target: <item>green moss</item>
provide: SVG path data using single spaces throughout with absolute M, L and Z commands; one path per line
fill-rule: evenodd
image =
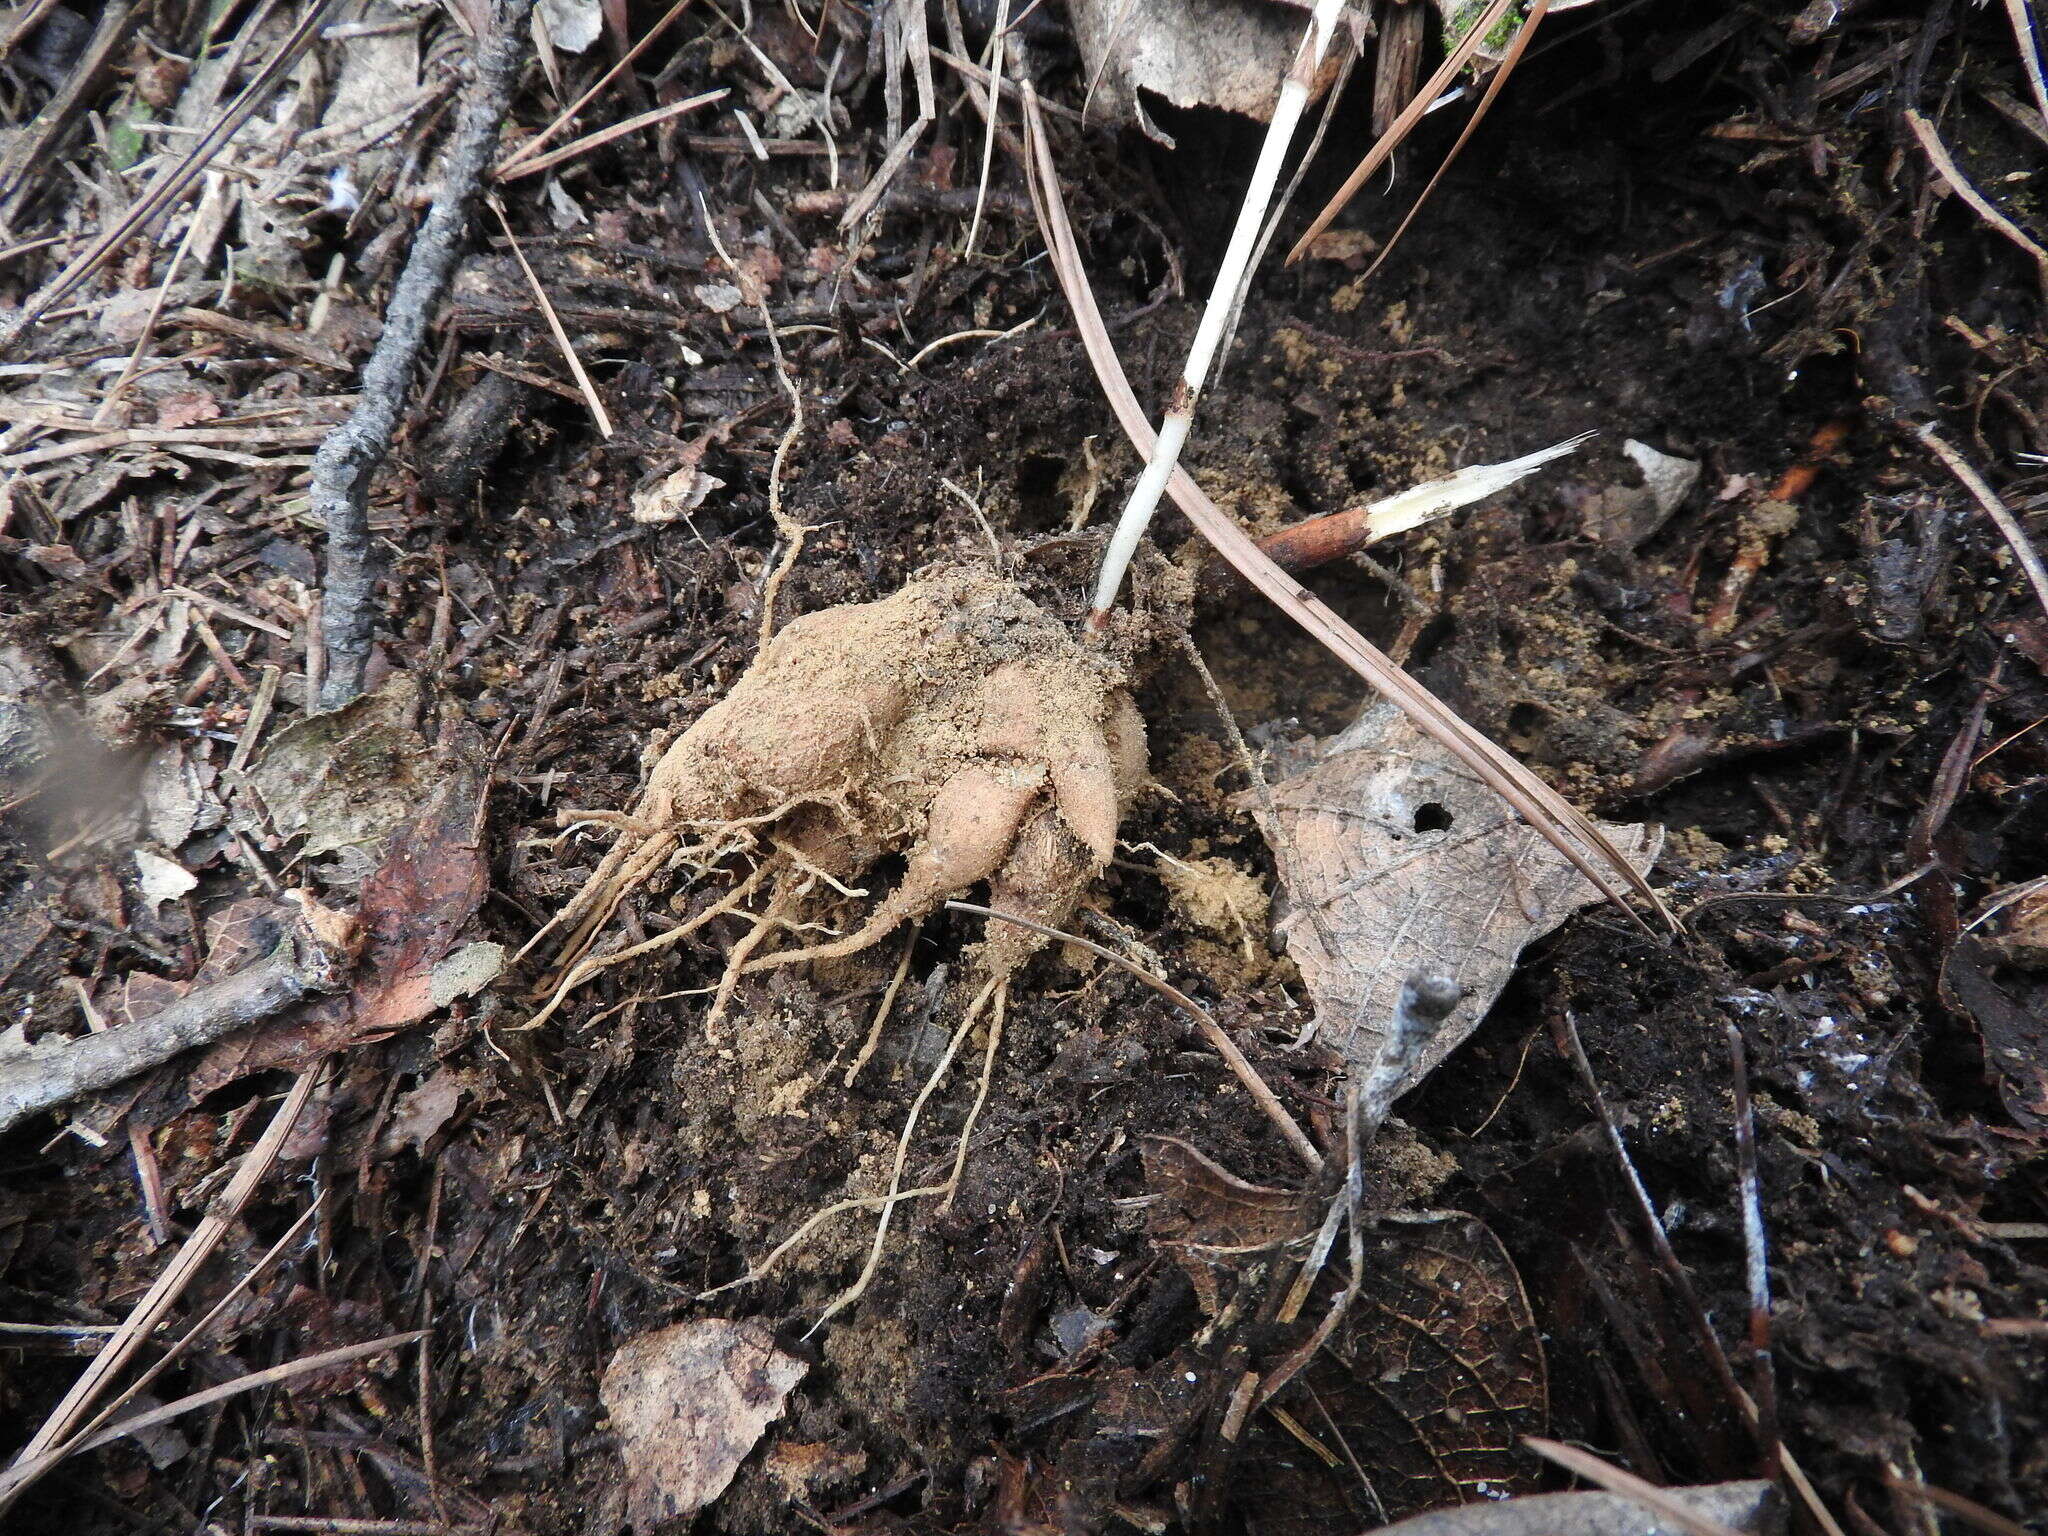
M 1445 25 L 1446 43 L 1452 47 L 1463 40 L 1487 10 L 1490 0 L 1465 0 L 1449 13 Z M 1526 7 L 1518 4 L 1509 9 L 1482 40 L 1482 46 L 1487 52 L 1498 53 L 1505 49 L 1522 23 Z

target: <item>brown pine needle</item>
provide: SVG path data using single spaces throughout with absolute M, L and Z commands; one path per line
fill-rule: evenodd
M 1513 4 L 1513 0 L 1495 0 L 1447 56 L 1444 62 L 1369 151 L 1289 253 L 1283 265 L 1293 265 L 1305 255 L 1311 243 L 1324 232 L 1368 180 L 1403 141 L 1483 40 Z
M 1585 815 L 1463 720 L 1258 549 L 1253 540 L 1204 493 L 1184 469 L 1175 468 L 1167 489 L 1203 537 L 1243 576 L 1383 696 L 1392 700 L 1498 793 L 1610 901 L 1647 932 L 1651 930 L 1594 860 L 1603 861 L 1675 932 L 1677 922 L 1656 892 Z M 1141 456 L 1148 456 L 1155 436 L 1117 358 L 1080 261 L 1032 90 L 1025 90 L 1027 179 L 1053 264 L 1100 382 L 1121 425 Z
M 569 125 L 579 113 L 639 57 L 694 0 L 676 0 L 675 4 L 613 65 L 602 74 L 595 83 L 566 108 L 540 132 L 498 163 L 491 174 L 498 180 L 511 179 L 515 168 L 524 161 L 537 155 Z
M 488 201 L 504 232 L 511 250 L 528 282 L 556 343 L 566 362 L 602 437 L 608 439 L 614 435 L 612 423 L 535 271 L 527 260 L 498 199 L 493 195 Z
M 628 134 L 659 124 L 723 99 L 730 94 L 729 89 L 722 88 L 644 112 L 574 140 L 554 150 L 512 163 L 495 171 L 495 180 L 506 182 L 541 173 Z
M 1550 7 L 1551 0 L 1534 0 L 1526 19 L 1516 34 L 1507 54 L 1492 76 L 1482 97 L 1458 137 L 1404 218 L 1358 281 L 1361 285 L 1371 278 L 1389 257 L 1488 113 L 1506 82 L 1521 60 L 1540 23 Z
M 31 1461 L 19 1461 L 0 1477 L 0 1501 L 7 1501 L 71 1455 L 88 1451 L 242 1394 L 420 1341 L 426 1337 L 426 1330 L 413 1330 L 330 1350 L 248 1374 L 161 1405 L 115 1423 L 85 1439 L 43 1454 Z
M 299 1076 L 276 1115 L 194 1231 L 107 1343 L 0 1476 L 0 1514 L 6 1510 L 19 1491 L 73 1451 L 86 1447 L 73 1442 L 75 1430 L 116 1376 L 158 1326 L 238 1219 L 241 1210 L 270 1172 L 286 1137 L 299 1117 L 323 1068 L 318 1065 Z
M 2048 80 L 2044 80 L 2043 69 L 2037 41 L 2034 35 L 2028 0 L 2005 0 L 2008 16 L 2014 31 L 2016 44 L 2037 106 L 2044 120 L 2048 122 Z
M 1629 1498 L 1657 1516 L 1661 1522 L 1700 1536 L 1740 1536 L 1731 1527 L 1697 1513 L 1664 1489 L 1573 1446 L 1537 1437 L 1525 1437 L 1521 1444 L 1538 1455 L 1612 1493 Z
M 2044 612 L 2048 614 L 2048 570 L 2019 519 L 2005 504 L 1964 456 L 1937 433 L 1930 422 L 1916 429 L 1914 434 L 1944 465 L 1967 490 L 1998 529 L 2024 572 Z
M 252 77 L 232 103 L 179 162 L 168 169 L 59 274 L 22 304 L 0 329 L 0 352 L 7 351 L 29 326 L 65 298 L 166 209 L 196 180 L 230 139 L 269 97 L 271 90 L 319 34 L 333 0 L 316 0 L 266 63 Z

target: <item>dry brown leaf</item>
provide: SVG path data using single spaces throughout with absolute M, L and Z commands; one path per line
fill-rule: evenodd
M 1381 703 L 1328 743 L 1314 766 L 1272 786 L 1280 824 L 1274 837 L 1286 867 L 1288 910 L 1276 925 L 1316 1002 L 1318 1029 L 1360 1069 L 1373 1064 L 1405 978 L 1421 968 L 1453 977 L 1468 994 L 1425 1049 L 1403 1086 L 1417 1083 L 1471 1032 L 1503 989 L 1524 947 L 1600 896 L 1593 886 L 1472 772 L 1392 705 Z M 1662 828 L 1599 823 L 1632 866 L 1646 874 L 1661 846 Z
M 453 1118 L 465 1093 L 475 1093 L 476 1077 L 443 1064 L 418 1085 L 399 1096 L 377 1147 L 378 1156 L 391 1156 L 410 1143 L 418 1151 Z
M 1205 1315 L 1216 1316 L 1221 1304 L 1220 1274 L 1248 1256 L 1271 1251 L 1313 1229 L 1319 1214 L 1311 1194 L 1256 1185 L 1238 1178 L 1183 1139 L 1148 1136 L 1143 1153 L 1146 1188 L 1156 1198 L 1147 1215 L 1156 1244 L 1172 1252 L 1187 1271 Z
M 1636 465 L 1643 483 L 1635 486 L 1616 484 L 1588 497 L 1578 510 L 1582 526 L 1587 535 L 1603 543 L 1634 548 L 1660 529 L 1701 478 L 1701 465 L 1696 461 L 1666 454 L 1634 439 L 1625 440 L 1621 451 Z
M 772 1333 L 758 1322 L 706 1319 L 674 1325 L 627 1341 L 607 1365 L 599 1391 L 618 1437 L 626 1472 L 628 1518 L 636 1531 L 646 1532 L 696 1513 L 721 1495 L 770 1423 L 781 1416 L 786 1398 L 808 1369 L 803 1363 L 777 1350 Z
M 1233 1493 L 1254 1529 L 1280 1536 L 1366 1528 L 1379 1507 L 1396 1517 L 1467 1501 L 1496 1499 L 1540 1487 L 1544 1473 L 1518 1442 L 1544 1432 L 1548 1413 L 1547 1370 L 1542 1343 L 1518 1273 L 1494 1234 L 1476 1218 L 1453 1214 L 1446 1219 L 1386 1224 L 1366 1240 L 1364 1284 L 1332 1336 L 1273 1403 L 1295 1426 L 1264 1413 L 1253 1416 Z M 1368 1499 L 1355 1468 L 1369 1468 L 1373 1495 Z M 1319 1455 L 1302 1455 L 1303 1435 L 1321 1449 Z M 1336 1277 L 1326 1277 L 1322 1293 L 1327 1301 Z
M 358 914 L 364 944 L 353 991 L 306 1004 L 275 1020 L 219 1042 L 194 1069 L 187 1087 L 196 1097 L 252 1072 L 277 1067 L 297 1070 L 330 1051 L 394 1034 L 492 980 L 504 963 L 501 946 L 479 942 L 456 948 L 457 939 L 473 917 L 487 887 L 488 871 L 475 829 L 484 773 L 472 739 L 461 743 L 445 760 L 425 756 L 403 768 L 408 781 L 435 785 L 424 806 L 388 834 L 377 867 L 363 883 Z

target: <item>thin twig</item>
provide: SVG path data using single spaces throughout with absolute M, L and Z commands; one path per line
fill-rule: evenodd
M 1914 434 L 1950 471 L 1969 492 L 1996 526 L 2025 573 L 2044 611 L 2048 614 L 2048 571 L 2021 523 L 1964 456 L 1952 446 L 1928 423 L 1912 430 Z
M 1993 205 L 1962 173 L 1929 121 L 1914 108 L 1904 112 L 1904 120 L 1943 182 L 1991 228 L 2027 254 L 2036 264 L 2038 281 L 2048 292 L 2048 250 Z
M 309 507 L 328 532 L 322 620 L 327 669 L 319 697 L 322 708 L 334 709 L 360 695 L 372 645 L 377 573 L 368 520 L 369 482 L 388 451 L 403 411 L 412 372 L 465 240 L 472 211 L 524 58 L 533 0 L 494 0 L 494 27 L 478 53 L 475 75 L 463 96 L 453 142 L 445 157 L 440 188 L 418 232 L 387 309 L 383 331 L 364 369 L 356 410 L 322 445 L 312 467 Z
M 195 989 L 148 1018 L 61 1042 L 46 1040 L 0 1049 L 0 1132 L 30 1116 L 129 1078 L 274 1014 L 310 995 L 340 990 L 350 965 L 346 931 L 316 932 L 301 915 L 292 914 L 278 943 L 267 957 L 219 981 Z

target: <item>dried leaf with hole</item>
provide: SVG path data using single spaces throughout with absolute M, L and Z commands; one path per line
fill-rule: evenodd
M 1270 831 L 1285 866 L 1287 910 L 1276 924 L 1316 1003 L 1317 1030 L 1360 1070 L 1372 1066 L 1405 978 L 1420 968 L 1448 975 L 1464 986 L 1467 996 L 1436 1034 L 1404 1082 L 1412 1087 L 1470 1034 L 1504 987 L 1523 948 L 1599 897 L 1593 886 L 1456 758 L 1391 705 L 1380 703 L 1327 743 L 1315 765 L 1272 786 L 1279 827 Z M 1634 868 L 1647 874 L 1662 844 L 1661 827 L 1597 823 Z
M 1429 1512 L 1383 1528 L 1376 1536 L 1558 1536 L 1690 1536 L 1677 1522 L 1662 1518 L 1632 1498 L 1609 1492 L 1591 1491 L 1532 1495 Z M 1662 1494 L 1698 1518 L 1749 1536 L 1782 1536 L 1787 1524 L 1783 1498 L 1774 1484 L 1760 1480 L 1661 1489 Z
M 704 1319 L 674 1325 L 630 1340 L 610 1359 L 599 1393 L 619 1439 L 626 1475 L 628 1520 L 643 1534 L 696 1513 L 722 1494 L 769 1424 L 781 1416 L 786 1398 L 807 1371 L 806 1365 L 776 1349 L 772 1333 L 758 1322 Z

